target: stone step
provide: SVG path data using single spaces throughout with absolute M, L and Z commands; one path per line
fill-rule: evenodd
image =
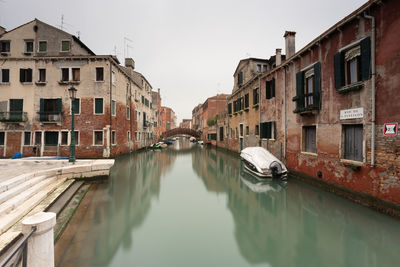
M 62 179 L 58 178 L 53 178 L 49 178 L 45 179 L 45 181 L 49 180 L 50 182 L 46 186 L 42 187 L 37 191 L 33 194 L 31 194 L 31 197 L 27 199 L 21 204 L 17 206 L 9 212 L 6 216 L 2 216 L 2 218 L 0 221 L 0 235 L 6 231 L 34 208 L 44 199 L 54 191 L 58 187 L 65 182 L 66 179 Z
M 12 187 L 4 192 L 0 193 L 0 204 L 1 204 L 7 200 L 8 200 L 14 197 L 20 193 L 37 184 L 46 178 L 46 176 L 37 176 L 39 177 L 34 177 Z
M 32 173 L 28 174 L 22 174 L 7 180 L 0 183 L 0 193 L 4 192 L 11 189 L 16 186 L 34 177 L 34 174 Z
M 0 205 L 0 214 L 5 215 L 23 203 L 34 195 L 49 184 L 53 182 L 53 181 L 58 178 L 54 177 L 55 178 L 47 178 L 32 186 L 30 188 L 6 201 Z

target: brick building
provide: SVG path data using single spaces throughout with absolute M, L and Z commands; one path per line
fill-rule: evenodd
M 192 119 L 183 119 L 179 126 L 181 128 L 186 128 L 191 129 L 192 123 Z
M 396 93 L 400 85 L 399 72 L 400 50 L 398 30 L 400 26 L 400 2 L 393 0 L 389 1 L 370 1 L 331 27 L 299 51 L 295 51 L 295 32 L 287 31 L 285 35 L 286 59 L 276 60 L 275 66 L 259 76 L 260 82 L 253 85 L 260 88 L 259 119 L 261 145 L 283 160 L 291 171 L 308 180 L 321 183 L 335 188 L 349 197 L 373 206 L 389 208 L 400 205 L 400 139 L 396 131 L 400 118 L 400 95 Z M 246 137 L 246 123 L 252 128 L 252 120 L 257 125 L 257 119 L 243 118 L 243 134 L 237 129 L 237 117 L 247 113 L 242 107 L 234 109 L 232 104 L 231 112 L 239 114 L 222 118 L 219 124 L 228 125 L 233 133 L 229 135 L 223 134 L 219 146 L 238 152 L 237 135 Z M 243 142 L 243 147 L 250 145 L 257 145 L 257 142 Z M 235 89 L 230 100 L 235 101 Z
M 157 141 L 162 132 L 161 129 L 161 120 L 160 116 L 161 112 L 161 99 L 160 88 L 158 88 L 157 92 L 153 91 L 152 92 L 152 104 L 154 111 L 154 132 L 155 138 Z
M 135 112 L 135 103 L 131 96 L 140 91 L 140 85 L 132 78 L 133 60 L 127 60 L 127 67 L 121 66 L 116 57 L 107 55 L 96 55 L 82 42 L 76 37 L 36 19 L 12 30 L 0 32 L 0 156 L 9 157 L 20 151 L 24 156 L 69 155 L 69 149 L 71 122 L 71 102 L 67 90 L 73 85 L 77 90 L 77 98 L 74 103 L 75 111 L 75 127 L 76 153 L 77 157 L 107 157 L 128 152 L 140 147 L 140 145 L 134 145 L 132 134 L 137 130 L 137 125 L 132 116 Z
M 176 128 L 176 117 L 175 113 L 172 109 L 168 107 L 162 106 L 161 109 L 161 114 L 160 118 L 161 122 L 161 133 L 163 133 L 169 130 Z

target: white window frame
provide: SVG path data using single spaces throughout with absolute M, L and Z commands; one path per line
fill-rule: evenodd
M 116 83 L 116 75 L 115 71 L 112 70 L 111 77 L 112 85 L 114 85 L 115 87 Z M 104 77 L 104 73 L 103 71 L 103 75 Z
M 47 83 L 47 73 L 46 68 L 38 68 L 37 75 L 37 82 L 40 83 Z M 45 72 L 45 79 L 46 77 L 45 81 L 40 81 L 40 70 L 44 70 Z
M 99 97 L 95 97 L 94 99 L 93 97 L 93 114 L 96 115 L 104 115 L 104 107 L 105 105 L 104 98 Z M 96 112 L 95 106 L 96 108 L 96 99 L 103 99 L 102 112 L 103 113 L 96 113 L 95 110 Z
M 130 113 L 131 111 L 129 106 L 127 106 L 126 109 L 126 119 L 129 120 L 130 120 Z M 128 111 L 129 109 L 129 113 Z
M 37 52 L 40 53 L 46 53 L 47 51 L 47 42 L 48 44 L 47 40 L 38 40 L 37 47 Z M 45 42 L 46 44 L 46 50 L 44 51 L 40 51 L 40 44 L 41 42 Z
M 66 52 L 70 52 L 71 50 L 71 40 L 69 39 L 62 39 L 60 45 L 60 52 L 64 52 L 65 53 Z M 70 42 L 69 43 L 69 50 L 63 51 L 62 48 L 62 43 L 66 41 Z
M 34 48 L 34 40 L 24 40 L 24 53 L 33 53 L 35 51 Z M 33 46 L 32 49 L 32 51 L 27 51 L 27 43 L 30 42 L 31 42 Z
M 98 146 L 96 147 L 103 146 L 104 146 L 104 131 L 102 130 L 93 130 L 93 146 Z M 95 144 L 95 133 L 98 132 L 102 132 L 102 144 Z
M 79 113 L 74 113 L 74 115 L 80 115 L 81 113 L 82 106 L 81 105 L 81 98 L 75 98 L 79 100 Z M 70 98 L 70 108 L 69 110 L 71 116 L 72 114 L 72 101 Z M 103 105 L 104 107 L 104 102 Z
M 67 67 L 61 67 L 60 70 L 60 82 L 67 82 L 71 81 L 71 77 L 72 73 L 71 72 L 71 68 Z M 66 69 L 68 70 L 68 80 L 63 80 L 63 71 L 61 70 Z

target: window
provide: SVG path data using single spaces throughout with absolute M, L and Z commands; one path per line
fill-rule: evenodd
M 111 144 L 114 145 L 116 144 L 116 132 L 114 129 L 111 134 Z
M 103 114 L 103 98 L 95 98 L 95 114 Z
M 75 145 L 79 145 L 80 141 L 79 143 L 80 140 L 79 139 L 79 131 L 74 130 L 74 141 Z
M 264 139 L 275 139 L 276 137 L 276 123 L 273 121 L 269 122 L 265 122 L 260 124 L 261 126 L 261 135 L 260 137 Z
M 255 128 L 255 135 L 259 135 L 259 125 L 256 125 Z
M 20 81 L 21 83 L 28 82 L 32 82 L 32 69 L 28 69 L 30 68 L 26 69 L 20 69 Z
M 7 41 L 3 40 L 5 41 L 0 41 L 0 52 L 3 53 L 9 53 L 10 51 L 10 41 Z
M 239 72 L 238 75 L 238 86 L 240 87 L 243 83 L 243 72 Z
M 370 51 L 370 36 L 357 43 L 353 46 L 347 49 L 341 51 L 334 56 L 334 66 L 335 88 L 338 89 L 348 85 L 348 88 L 339 92 L 343 93 L 348 91 L 357 90 L 363 87 L 361 86 L 350 86 L 353 84 L 362 81 L 370 79 L 370 62 L 371 58 Z
M 141 103 L 144 104 L 145 103 L 145 99 L 143 95 L 141 97 Z
M 71 45 L 69 40 L 62 40 L 61 43 L 61 52 L 69 52 L 70 50 L 70 45 Z
M 116 116 L 116 101 L 114 100 L 112 100 L 111 105 L 111 114 L 112 116 Z
M 10 81 L 10 70 L 8 69 L 1 69 L 0 76 L 0 83 L 9 83 Z
M 102 67 L 96 67 L 96 81 L 104 81 L 104 68 Z
M 23 99 L 10 99 L 9 102 L 9 109 L 10 113 L 9 117 L 10 121 L 22 121 L 23 117 Z
M 69 80 L 69 69 L 67 68 L 61 68 L 61 81 L 64 82 L 68 82 Z
M 24 146 L 30 146 L 31 144 L 31 137 L 32 133 L 30 132 L 24 132 Z
M 68 131 L 62 131 L 61 134 L 61 145 L 68 145 Z
M 75 81 L 80 81 L 80 68 L 72 68 L 72 80 Z
M 208 134 L 208 140 L 216 140 L 216 134 L 215 133 L 212 133 Z
M 244 109 L 248 109 L 249 107 L 249 93 L 247 93 L 246 95 L 245 93 L 244 100 Z
M 40 121 L 45 122 L 59 122 L 61 119 L 62 104 L 62 100 L 61 98 L 57 99 L 42 99 L 44 98 L 40 99 L 40 113 L 39 111 L 40 117 Z
M 249 126 L 246 126 L 246 135 L 249 135 Z
M 138 113 L 139 112 L 135 111 L 135 121 L 137 121 L 138 117 Z
M 261 72 L 261 64 L 257 64 L 257 72 Z
M 219 141 L 223 141 L 224 139 L 224 128 L 222 127 L 220 127 L 219 136 Z
M 308 70 L 310 71 L 305 72 L 305 83 L 304 90 L 305 88 L 304 97 L 305 98 L 304 100 L 305 106 L 306 108 L 311 107 L 313 107 L 314 103 L 314 70 L 312 69 Z
M 303 151 L 307 152 L 316 153 L 316 126 L 304 126 L 303 129 Z
M 243 137 L 244 133 L 243 124 L 240 124 L 239 127 L 239 136 L 242 137 Z
M 127 141 L 130 142 L 131 140 L 131 133 L 129 130 L 127 133 Z
M 3 132 L 0 132 L 0 146 L 4 146 L 5 142 L 5 132 L 1 131 Z
M 46 69 L 39 69 L 38 72 L 38 82 L 41 83 L 45 83 L 46 81 Z
M 34 49 L 33 48 L 33 41 L 31 40 L 27 41 L 25 41 L 25 51 L 23 52 L 28 53 L 32 53 Z
M 362 148 L 363 140 L 363 126 L 361 125 L 345 125 L 343 126 L 344 130 L 344 158 L 350 160 L 359 161 L 363 161 L 363 146 Z
M 296 108 L 293 113 L 309 112 L 313 110 L 319 110 L 321 107 L 321 93 L 320 95 L 321 87 L 321 65 L 319 61 L 310 68 L 306 70 L 298 72 L 296 75 L 296 96 L 291 100 L 296 101 Z
M 57 146 L 58 142 L 58 136 L 59 132 L 53 131 L 46 131 L 44 134 L 45 147 L 46 146 Z
M 263 65 L 263 72 L 266 72 L 267 70 L 267 65 Z
M 268 81 L 266 81 L 266 99 L 270 99 L 274 97 L 275 97 L 275 78 L 272 79 Z
M 75 115 L 79 115 L 80 113 L 80 98 L 77 98 L 72 101 L 71 99 L 71 103 L 70 101 L 71 104 L 70 107 L 73 108 L 74 112 Z M 72 108 L 70 111 L 72 115 Z
M 112 71 L 112 75 L 111 80 L 113 85 L 114 84 L 115 86 L 116 78 L 115 73 L 116 72 Z
M 46 52 L 47 50 L 47 41 L 39 41 L 38 44 L 38 52 Z
M 255 88 L 257 89 L 253 89 L 253 105 L 257 105 L 259 102 L 259 88 Z
M 94 131 L 94 145 L 101 146 L 103 145 L 103 131 Z
M 243 97 L 241 98 L 237 98 L 239 99 L 235 100 L 233 104 L 234 104 L 233 109 L 234 107 L 234 113 L 239 112 L 237 111 L 243 110 L 244 102 Z
M 232 103 L 228 103 L 228 114 L 231 115 L 232 113 Z
M 127 120 L 130 120 L 130 107 L 126 107 L 126 116 Z

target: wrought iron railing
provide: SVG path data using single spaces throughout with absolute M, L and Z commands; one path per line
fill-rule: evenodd
M 22 267 L 26 267 L 27 265 L 28 245 L 27 247 L 29 237 L 37 230 L 36 226 L 33 226 L 26 236 L 24 236 L 21 240 L 17 241 L 17 243 L 6 255 L 0 263 L 0 266 L 13 266 L 11 267 L 19 266 L 19 264 L 22 260 Z
M 13 111 L 9 112 L 0 112 L 0 121 L 3 122 L 22 122 L 27 121 L 27 112 L 16 112 Z
M 39 116 L 39 120 L 42 122 L 60 122 L 61 120 L 61 113 L 59 112 L 38 112 Z

